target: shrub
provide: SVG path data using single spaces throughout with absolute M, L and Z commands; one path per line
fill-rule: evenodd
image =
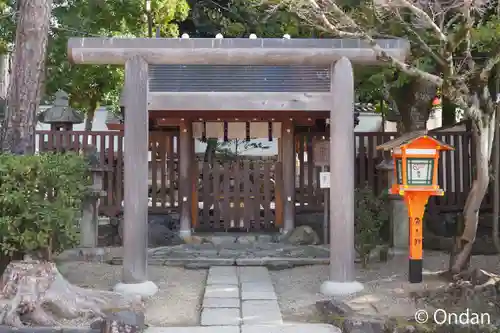
M 59 154 L 47 153 L 34 156 L 24 156 L 5 154 L 0 154 L 0 250 L 4 256 L 10 257 L 20 253 L 34 253 L 50 261 L 52 253 L 61 251 L 73 245 L 77 239 L 77 226 L 75 222 L 81 210 L 81 206 L 90 180 L 87 173 L 88 163 L 80 156 L 73 153 Z
M 385 198 L 381 196 L 377 197 L 369 187 L 355 189 L 355 249 L 364 267 L 366 266 L 369 260 L 371 251 L 381 244 L 380 229 L 389 219 L 389 215 L 387 211 Z

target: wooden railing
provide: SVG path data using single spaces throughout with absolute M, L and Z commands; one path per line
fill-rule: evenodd
M 124 190 L 123 181 L 123 131 L 37 131 L 36 147 L 40 151 L 80 150 L 86 145 L 94 145 L 97 149 L 101 166 L 108 168 L 104 178 L 105 189 L 107 193 L 101 204 L 102 213 L 108 215 L 118 214 L 121 210 Z M 472 147 L 472 135 L 468 132 L 439 132 L 435 137 L 454 146 L 456 150 L 444 152 L 439 162 L 439 183 L 445 191 L 445 196 L 432 198 L 427 208 L 435 213 L 458 210 L 462 208 L 471 186 L 475 150 Z M 149 181 L 150 185 L 150 210 L 159 212 L 178 209 L 179 204 L 178 191 L 178 132 L 150 132 L 150 148 L 151 156 Z M 356 133 L 355 170 L 355 187 L 370 186 L 377 194 L 387 189 L 387 175 L 375 167 L 383 160 L 383 153 L 376 150 L 376 146 L 395 137 L 396 133 L 368 132 L 370 133 Z M 297 157 L 298 161 L 296 173 L 296 210 L 321 210 L 323 202 L 322 192 L 319 188 L 319 168 L 314 165 L 313 147 L 314 133 L 297 134 L 298 146 Z M 263 176 L 254 176 L 279 182 L 275 171 L 278 161 L 274 158 L 263 158 L 260 164 L 254 158 L 236 167 L 231 163 L 222 163 L 217 170 L 223 179 L 236 172 L 245 173 L 246 167 L 250 170 L 258 170 L 251 167 L 255 163 L 261 165 Z M 208 186 L 217 186 L 213 176 L 209 177 L 202 161 L 195 161 L 199 165 L 201 186 L 198 195 L 198 202 L 204 202 L 210 199 L 206 194 Z M 260 197 L 252 196 L 249 184 L 238 192 L 244 193 L 243 200 L 274 200 L 275 192 L 274 187 Z M 490 190 L 482 206 L 487 209 L 492 208 L 492 196 Z M 275 222 L 273 216 L 266 215 L 260 219 L 266 223 Z M 208 214 L 205 210 L 200 209 L 200 219 Z M 210 214 L 213 224 L 218 219 Z M 265 165 L 268 165 L 269 175 L 266 170 Z M 250 171 L 251 175 L 257 171 Z

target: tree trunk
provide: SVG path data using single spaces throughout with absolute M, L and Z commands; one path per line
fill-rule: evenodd
M 52 0 L 19 0 L 19 11 L 16 34 L 15 47 L 13 58 L 12 74 L 10 80 L 6 114 L 5 120 L 3 125 L 4 131 L 3 135 L 2 150 L 18 154 L 33 154 L 35 149 L 35 132 L 38 108 L 41 96 L 41 90 L 45 67 L 46 49 L 52 4 Z
M 140 297 L 123 295 L 109 291 L 86 289 L 71 285 L 59 272 L 54 263 L 43 261 L 28 260 L 14 261 L 9 264 L 2 275 L 0 298 L 0 324 L 16 327 L 22 327 L 26 324 L 36 326 L 61 326 L 61 320 L 73 319 L 83 316 L 88 317 L 103 317 L 106 310 L 119 309 L 142 308 Z
M 432 101 L 436 94 L 437 88 L 425 81 L 414 79 L 402 87 L 394 88 L 393 91 L 398 108 L 401 116 L 402 132 L 407 133 L 417 130 L 426 129 L 426 125 L 432 106 Z
M 94 116 L 95 118 L 95 112 L 97 107 L 97 103 L 92 103 L 86 113 L 85 124 L 85 131 L 91 131 L 93 126 Z
M 479 111 L 479 106 L 473 106 L 477 109 L 478 113 L 482 115 L 480 119 L 476 119 L 473 128 L 474 149 L 476 154 L 475 163 L 475 178 L 465 204 L 463 212 L 464 229 L 457 245 L 459 252 L 454 258 L 451 258 L 451 273 L 456 274 L 468 268 L 473 245 L 476 237 L 480 207 L 487 192 L 490 179 L 489 170 L 489 162 L 491 157 L 493 140 L 495 131 L 495 112 L 484 113 Z

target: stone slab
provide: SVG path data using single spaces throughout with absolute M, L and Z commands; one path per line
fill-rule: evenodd
M 341 333 L 341 330 L 337 327 L 331 325 L 325 324 L 305 324 L 293 323 L 295 324 L 273 325 L 241 325 L 241 333 L 301 333 Z
M 214 266 L 231 266 L 235 264 L 235 259 L 229 258 L 172 258 L 163 261 L 163 265 L 168 266 L 180 266 L 188 264 L 196 264 L 203 265 L 207 267 Z
M 0 333 L 14 333 L 12 332 L 19 333 L 100 333 L 100 329 L 93 329 L 89 327 L 30 327 L 29 326 L 18 328 L 14 328 L 10 326 L 4 325 L 0 325 Z M 232 332 L 227 332 L 230 333 Z
M 200 322 L 202 326 L 237 326 L 241 324 L 240 308 L 204 308 L 201 314 L 201 318 Z
M 268 269 L 264 267 L 238 267 L 238 271 L 239 279 L 240 283 L 251 282 L 268 282 L 272 283 L 271 280 Z
M 204 298 L 202 307 L 207 308 L 239 308 L 241 303 L 239 298 Z
M 241 296 L 242 300 L 277 300 L 277 296 L 274 289 L 273 285 L 271 281 L 265 281 L 265 278 L 264 281 L 254 282 L 245 282 L 241 283 Z
M 274 325 L 282 324 L 283 322 L 279 306 L 277 301 L 260 300 L 253 300 L 249 301 L 242 301 L 242 316 L 243 324 L 276 324 Z
M 275 292 L 273 291 L 268 292 L 266 291 L 246 291 L 241 293 L 241 297 L 243 301 L 252 300 L 272 300 L 276 301 L 277 300 L 277 296 Z
M 207 279 L 207 284 L 238 284 L 238 280 L 237 271 L 235 266 L 213 266 L 215 267 L 210 267 Z
M 240 333 L 240 330 L 238 326 L 197 326 L 195 327 L 150 327 L 145 330 L 144 333 Z
M 262 266 L 282 264 L 286 264 L 294 266 L 319 265 L 324 265 L 329 264 L 329 258 L 303 258 L 281 257 L 263 257 L 259 258 L 236 258 L 235 262 L 237 266 Z
M 204 298 L 240 298 L 238 285 L 226 284 L 214 284 L 212 285 L 207 285 L 205 289 Z
M 241 284 L 241 288 L 242 292 L 254 291 L 267 292 L 274 292 L 274 288 L 272 283 L 270 282 L 272 281 L 259 281 L 255 282 L 242 282 Z

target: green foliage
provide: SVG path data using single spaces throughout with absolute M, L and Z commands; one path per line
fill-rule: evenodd
M 364 267 L 367 265 L 369 260 L 371 251 L 375 249 L 377 245 L 381 244 L 380 230 L 383 225 L 389 221 L 389 217 L 386 206 L 386 201 L 384 197 L 377 197 L 369 187 L 364 187 L 355 189 L 355 249 Z
M 71 106 L 81 110 L 92 117 L 95 110 L 100 105 L 107 105 L 111 111 L 118 111 L 120 94 L 123 84 L 124 77 L 123 66 L 102 66 L 74 65 L 69 62 L 67 54 L 67 39 L 74 36 L 92 37 L 99 36 L 146 36 L 148 28 L 145 12 L 145 0 L 105 1 L 90 0 L 78 1 L 60 2 L 53 10 L 53 15 L 57 23 L 52 30 L 49 41 L 47 62 L 46 101 L 50 102 L 57 90 L 63 90 L 69 94 Z M 153 18 L 153 23 L 161 28 L 162 36 L 167 37 L 178 36 L 178 28 L 175 22 L 184 20 L 188 16 L 189 9 L 186 0 L 151 0 L 151 14 Z
M 75 221 L 81 209 L 81 205 L 84 198 L 89 180 L 87 169 L 88 165 L 82 157 L 71 153 L 61 154 L 46 153 L 37 156 L 0 154 L 0 249 L 2 253 L 8 256 L 21 252 L 38 252 L 47 255 L 49 260 L 51 252 L 58 252 L 74 244 L 76 240 L 77 231 Z
M 279 6 L 275 6 L 275 1 L 269 1 L 263 2 L 255 0 L 246 1 L 240 0 L 189 0 L 191 11 L 188 19 L 181 24 L 182 32 L 186 32 L 193 37 L 213 37 L 219 33 L 223 34 L 225 38 L 232 37 L 247 37 L 254 32 L 258 37 L 269 38 L 277 38 L 281 37 L 285 34 L 289 34 L 293 37 L 314 37 L 316 31 L 313 27 L 303 24 L 296 14 L 292 13 L 288 10 Z

